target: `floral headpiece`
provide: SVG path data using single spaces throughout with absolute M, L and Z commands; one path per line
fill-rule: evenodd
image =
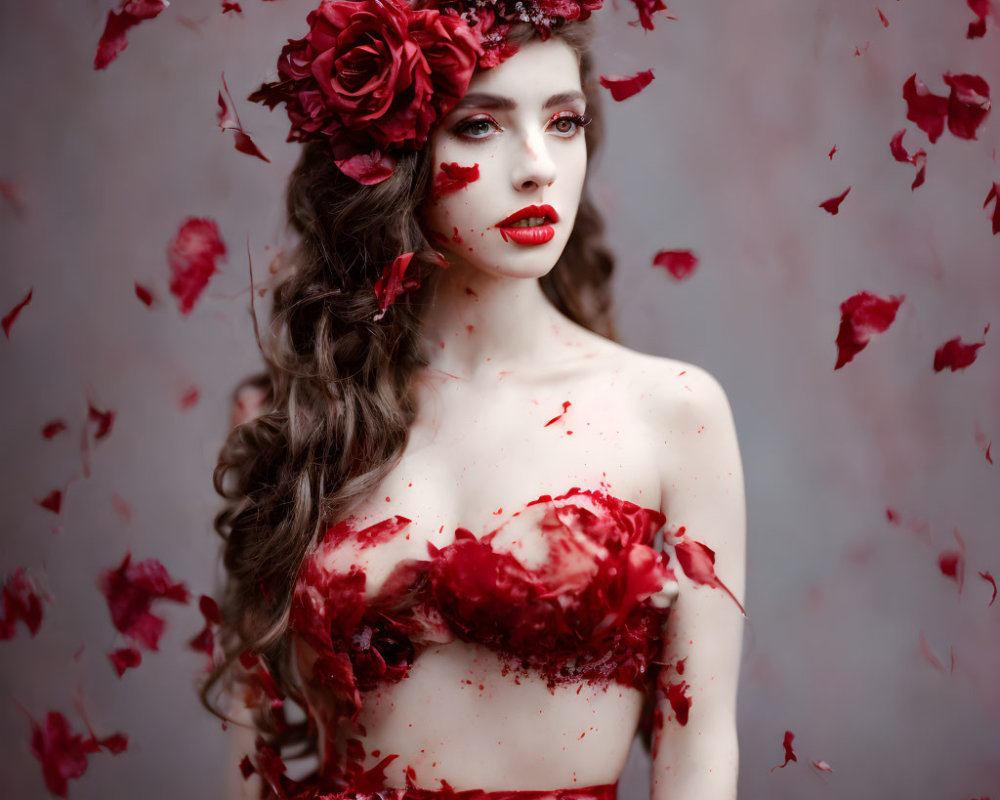
M 533 25 L 542 39 L 548 38 L 554 27 L 565 21 L 587 19 L 603 0 L 429 0 L 423 8 L 413 8 L 399 0 L 325 0 L 307 16 L 309 31 L 303 39 L 287 41 L 278 59 L 279 80 L 261 85 L 248 99 L 273 108 L 283 102 L 292 124 L 287 141 L 329 141 L 336 165 L 347 175 L 365 185 L 378 183 L 392 175 L 397 153 L 422 149 L 433 124 L 449 112 L 466 92 L 477 65 L 487 69 L 497 65 L 517 51 L 505 38 L 513 26 L 524 21 Z

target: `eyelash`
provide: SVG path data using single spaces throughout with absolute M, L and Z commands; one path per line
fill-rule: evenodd
M 489 136 L 472 136 L 469 132 L 474 126 L 485 123 L 497 130 L 502 132 L 503 128 L 496 120 L 488 116 L 479 116 L 460 121 L 453 129 L 453 134 L 461 138 L 471 141 L 481 141 Z M 550 126 L 565 120 L 573 122 L 575 126 L 572 131 L 565 133 L 556 133 L 561 138 L 573 138 L 584 128 L 591 123 L 592 118 L 585 115 L 568 112 L 551 117 L 549 121 Z

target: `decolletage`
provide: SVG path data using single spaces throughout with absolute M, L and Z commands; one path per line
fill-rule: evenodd
M 359 529 L 352 518 L 328 528 L 315 551 L 305 560 L 295 586 L 289 627 L 317 654 L 311 675 L 302 675 L 314 690 L 331 692 L 342 714 L 355 719 L 361 707 L 361 693 L 404 678 L 423 648 L 455 638 L 487 647 L 499 654 L 507 669 L 541 674 L 551 686 L 571 682 L 614 682 L 638 689 L 648 689 L 652 668 L 662 651 L 664 626 L 669 610 L 659 594 L 672 575 L 666 556 L 651 547 L 666 518 L 660 513 L 598 491 L 572 490 L 558 497 L 543 496 L 524 507 L 542 515 L 539 529 L 549 554 L 539 567 L 527 567 L 512 552 L 492 547 L 503 526 L 479 538 L 459 527 L 453 542 L 439 549 L 428 543 L 428 558 L 399 562 L 375 597 L 366 597 L 366 575 L 356 566 L 345 572 L 330 572 L 321 564 L 324 552 L 351 539 L 365 546 L 390 539 L 411 523 L 399 516 Z

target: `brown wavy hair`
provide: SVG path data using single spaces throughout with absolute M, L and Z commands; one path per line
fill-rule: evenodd
M 219 691 L 250 698 L 255 725 L 267 742 L 292 756 L 314 752 L 315 733 L 308 718 L 294 725 L 274 710 L 255 673 L 239 663 L 241 654 L 258 655 L 284 696 L 306 709 L 301 687 L 296 681 L 289 635 L 289 610 L 297 572 L 324 528 L 350 514 L 399 462 L 416 412 L 412 388 L 415 371 L 427 362 L 421 350 L 421 312 L 432 292 L 440 256 L 426 239 L 418 220 L 430 181 L 429 149 L 401 156 L 390 179 L 365 187 L 339 172 L 324 143 L 307 144 L 289 180 L 286 201 L 288 222 L 299 238 L 292 269 L 274 290 L 269 337 L 261 348 L 266 370 L 241 382 L 236 393 L 251 385 L 264 393 L 261 414 L 229 431 L 214 471 L 215 490 L 226 500 L 213 525 L 224 541 L 226 580 L 221 601 L 223 658 L 202 687 L 202 702 L 220 717 Z M 545 294 L 562 315 L 612 339 L 609 282 L 614 262 L 603 242 L 603 219 L 585 191 L 568 244 L 552 271 L 539 281 Z M 589 172 L 602 135 L 600 110 L 587 47 L 591 33 L 587 23 L 571 23 L 553 32 L 577 51 L 592 124 L 585 130 Z M 378 323 L 374 283 L 397 255 L 415 252 L 410 268 L 418 268 L 422 288 L 400 297 Z M 518 45 L 536 35 L 526 24 L 507 37 Z

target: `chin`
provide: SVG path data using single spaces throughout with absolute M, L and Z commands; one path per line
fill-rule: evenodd
M 507 242 L 500 242 L 497 247 L 484 248 L 471 252 L 460 245 L 444 248 L 443 252 L 451 265 L 463 271 L 468 270 L 484 273 L 497 278 L 536 279 L 543 277 L 551 272 L 566 246 L 566 242 L 555 239 L 545 244 L 532 246 L 522 246 Z

